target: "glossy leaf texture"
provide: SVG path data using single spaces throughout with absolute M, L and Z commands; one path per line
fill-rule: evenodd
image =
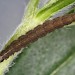
M 75 75 L 75 24 L 73 27 L 73 25 L 69 27 L 65 27 L 54 31 L 55 32 L 50 33 L 46 36 L 37 40 L 37 41 L 32 44 L 28 45 L 28 47 L 26 48 L 24 48 L 23 52 L 18 56 L 21 58 L 17 58 L 14 62 L 16 63 L 11 69 L 10 67 L 10 71 L 5 75 Z

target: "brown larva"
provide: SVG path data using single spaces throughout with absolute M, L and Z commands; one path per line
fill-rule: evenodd
M 17 40 L 13 41 L 10 45 L 5 48 L 5 50 L 3 50 L 0 54 L 0 62 L 4 60 L 5 59 L 6 59 L 10 56 L 16 52 L 17 52 L 21 50 L 21 48 L 25 47 L 30 43 L 34 42 L 35 41 L 39 39 L 37 38 L 40 38 L 44 36 L 48 33 L 54 31 L 54 30 L 62 27 L 71 23 L 75 21 L 75 13 L 71 13 L 73 14 L 68 14 L 61 17 L 58 17 L 52 20 L 48 20 L 46 21 L 41 25 L 40 25 L 35 28 L 33 28 L 35 29 L 28 32 L 24 35 L 20 36 Z

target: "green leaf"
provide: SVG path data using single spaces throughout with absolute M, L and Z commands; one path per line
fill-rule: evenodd
M 29 28 L 29 26 L 31 26 L 31 23 L 33 25 L 33 23 L 37 25 L 33 20 L 33 18 L 38 10 L 38 4 L 39 4 L 39 0 L 31 0 L 29 2 L 26 10 L 25 10 L 23 18 L 21 23 L 14 33 L 15 32 L 14 35 L 12 35 L 11 39 L 8 41 L 8 43 L 6 44 L 6 46 L 9 45 L 13 40 L 16 40 L 20 36 L 26 33 L 28 31 L 31 29 L 35 26 L 32 26 L 32 28 L 31 27 Z M 33 21 L 33 22 L 32 21 Z M 32 23 L 31 22 L 32 22 Z
M 15 62 L 16 63 L 18 63 L 11 68 L 11 71 L 8 72 L 8 75 L 16 75 L 14 74 L 19 75 L 47 75 L 55 73 L 60 67 L 64 62 L 64 61 L 68 59 L 68 57 L 74 53 L 74 50 L 71 50 L 71 47 L 73 47 L 74 43 L 72 45 L 72 42 L 74 42 L 74 31 L 73 29 L 75 28 L 71 27 L 73 28 L 70 30 L 72 31 L 65 29 L 58 30 L 50 34 L 42 39 L 40 39 L 36 42 L 28 46 L 29 47 L 24 49 L 22 54 L 19 57 L 21 58 L 16 59 Z M 37 26 L 43 22 L 50 17 L 55 13 L 66 6 L 67 6 L 72 3 L 75 2 L 74 0 L 62 0 L 64 1 L 60 0 L 51 0 L 47 5 L 42 8 L 38 10 L 37 5 L 38 7 L 39 0 L 31 0 L 28 6 L 27 12 L 23 19 L 21 23 L 12 37 L 6 45 L 6 46 L 10 44 L 12 41 L 16 39 L 20 36 L 24 34 L 30 30 L 34 29 Z M 0 64 L 0 75 L 4 75 L 3 74 L 10 65 L 10 64 L 13 60 L 13 58 L 14 60 L 16 56 L 17 58 L 17 56 L 19 52 L 11 56 L 6 60 L 5 60 L 1 63 Z M 50 2 L 54 1 L 53 3 Z M 66 33 L 70 32 L 69 33 L 69 34 Z M 64 51 L 64 52 L 61 51 L 65 50 Z M 58 59 L 55 58 L 57 57 Z M 71 32 L 73 33 L 70 33 Z M 66 39 L 67 38 L 69 39 Z M 67 42 L 68 41 L 70 42 Z M 52 56 L 53 55 L 55 56 Z
M 29 2 L 27 10 L 26 15 L 24 15 L 24 17 L 21 23 L 17 29 L 14 34 L 6 45 L 6 46 L 10 44 L 13 40 L 16 40 L 19 36 L 24 35 L 29 31 L 32 30 L 37 26 L 42 23 L 46 20 L 52 16 L 58 11 L 67 6 L 75 2 L 75 0 L 50 0 L 47 4 L 43 5 L 45 6 L 43 7 L 39 10 L 37 9 L 38 5 L 38 4 L 40 0 L 30 0 L 30 2 Z
M 34 16 L 37 11 L 38 8 L 37 8 L 39 1 L 40 0 L 30 0 L 28 5 L 27 8 L 25 15 L 26 19 L 27 18 L 31 16 Z
M 10 71 L 5 75 L 75 75 L 75 25 L 67 28 L 66 27 L 55 31 L 51 33 L 50 33 L 46 36 L 42 38 L 41 38 L 37 41 L 35 43 L 31 44 L 26 48 L 23 51 L 19 56 L 19 58 L 18 58 L 13 62 L 17 63 L 11 68 L 10 67 Z
M 48 4 L 40 10 L 38 11 L 36 16 L 34 17 L 38 20 L 41 21 L 45 21 L 45 20 L 50 18 L 50 17 L 54 15 L 52 14 L 54 14 L 61 9 L 65 7 L 74 2 L 75 2 L 75 0 L 56 0 L 58 1 L 54 0 L 56 2 L 51 5 Z
M 67 13 L 71 13 L 75 12 L 75 7 L 74 7 Z

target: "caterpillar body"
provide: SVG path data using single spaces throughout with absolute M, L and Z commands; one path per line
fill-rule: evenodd
M 10 56 L 16 52 L 17 52 L 21 50 L 21 48 L 25 47 L 30 43 L 34 42 L 35 41 L 39 39 L 37 38 L 40 38 L 46 35 L 46 34 L 51 32 L 55 30 L 55 29 L 62 28 L 62 27 L 71 23 L 75 21 L 75 13 L 71 13 L 73 14 L 69 14 L 59 17 L 58 17 L 52 20 L 48 20 L 43 23 L 43 24 L 38 26 L 32 30 L 31 30 L 24 35 L 20 36 L 17 40 L 15 40 L 8 46 L 3 50 L 2 51 L 0 54 L 0 62 L 1 62 L 6 59 Z

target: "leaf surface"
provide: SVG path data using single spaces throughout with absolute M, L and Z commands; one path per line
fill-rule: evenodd
M 46 36 L 42 38 L 41 38 L 37 41 L 35 43 L 31 44 L 26 48 L 23 51 L 19 56 L 21 58 L 17 58 L 14 62 L 16 63 L 11 69 L 10 67 L 10 71 L 5 75 L 75 75 L 75 26 L 72 26 L 68 27 L 67 28 L 65 27 L 61 29 L 57 30 L 53 31 L 55 32 L 50 33 Z
M 64 64 L 68 62 L 68 61 L 73 58 L 70 57 L 74 57 L 73 54 L 74 56 L 75 43 L 74 38 L 75 26 L 73 25 L 69 28 L 63 28 L 55 31 L 42 38 L 41 38 L 37 41 L 34 43 L 29 45 L 27 49 L 26 47 L 23 51 L 19 56 L 21 58 L 17 58 L 14 62 L 16 63 L 11 69 L 10 67 L 10 71 L 6 74 L 9 75 L 49 75 L 60 74 L 64 68 Z M 64 1 L 60 0 L 52 0 L 39 10 L 38 11 L 37 5 L 38 7 L 39 0 L 31 0 L 28 6 L 27 12 L 18 28 L 12 37 L 6 45 L 6 46 L 10 44 L 12 41 L 16 39 L 20 36 L 24 34 L 30 30 L 34 29 L 37 26 L 43 22 L 48 18 L 50 17 L 58 11 L 66 6 L 70 5 L 70 4 L 75 2 L 74 0 L 63 0 Z M 1 64 L 0 62 L 0 67 L 3 67 L 1 68 L 0 69 L 0 75 L 4 75 L 3 74 L 8 68 L 15 57 L 17 57 L 18 53 L 15 53 L 15 54 L 11 56 L 6 60 L 4 60 Z M 67 3 L 65 2 L 67 1 Z M 33 6 L 32 4 L 33 2 Z M 52 2 L 53 1 L 55 2 Z M 61 68 L 63 69 L 60 69 Z

